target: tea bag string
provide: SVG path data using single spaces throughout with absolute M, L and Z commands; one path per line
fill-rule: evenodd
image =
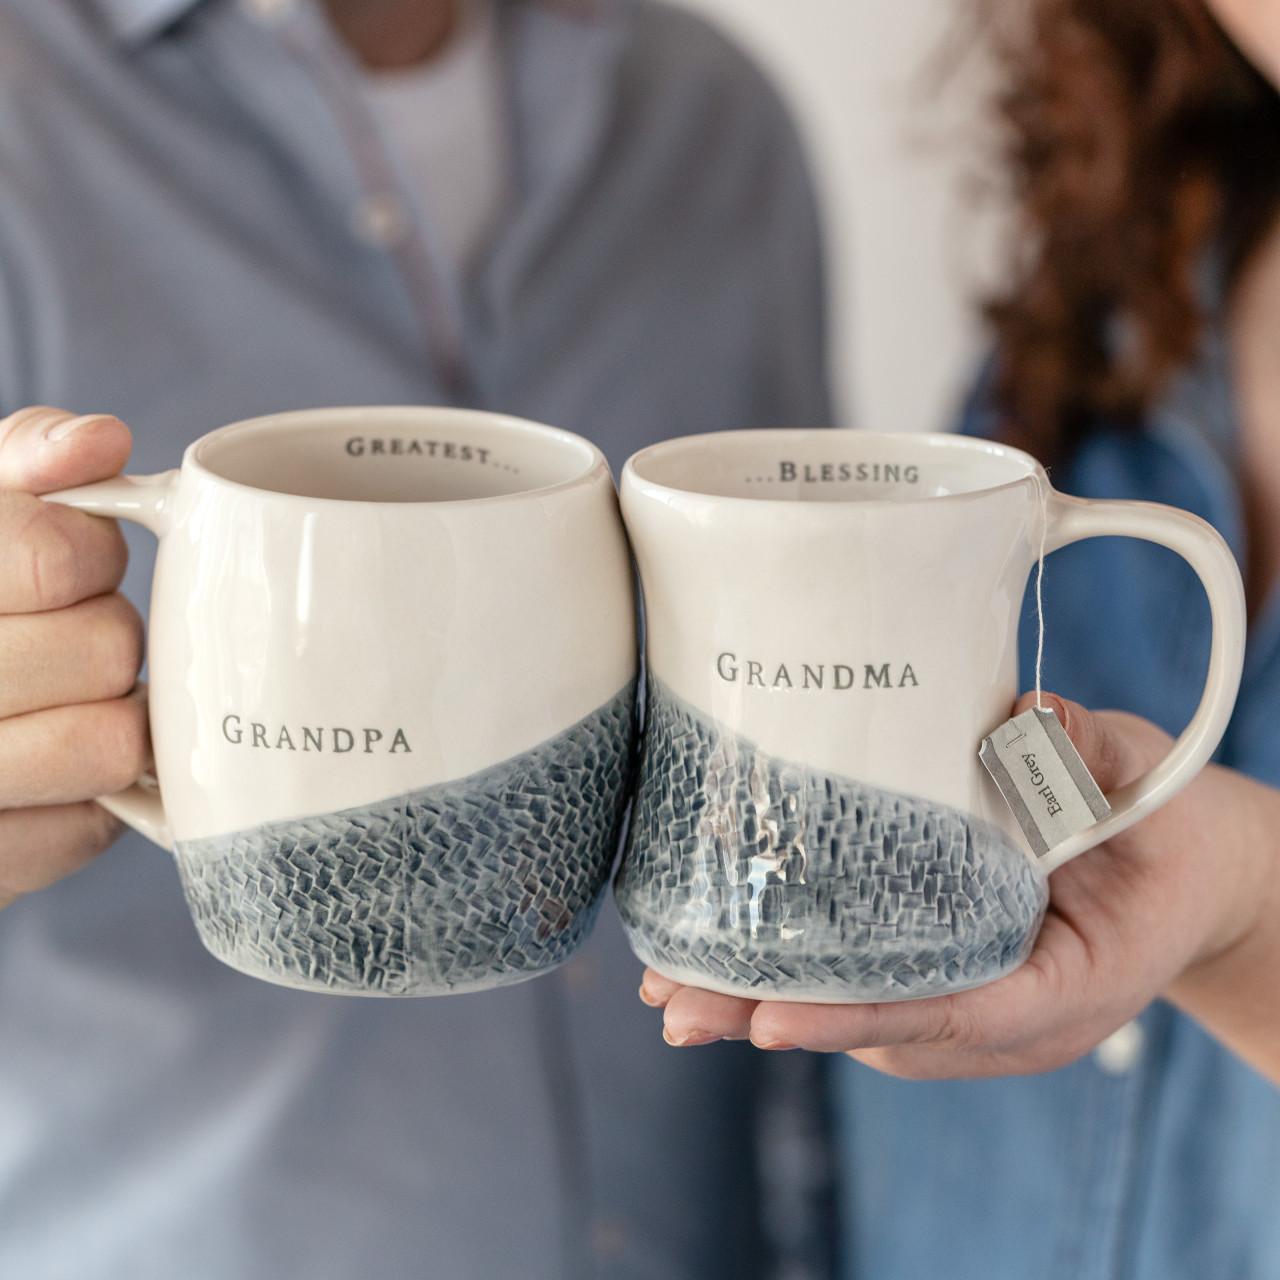
M 1047 530 L 1047 507 L 1046 484 L 1037 478 L 1040 515 L 1040 538 L 1036 586 L 1036 604 L 1038 632 L 1035 668 L 1035 693 L 1037 709 L 1042 709 L 1042 667 L 1045 630 L 1043 604 L 1043 573 L 1046 550 Z

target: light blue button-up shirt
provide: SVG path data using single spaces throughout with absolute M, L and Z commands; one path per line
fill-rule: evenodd
M 854 1280 L 1270 1280 L 1280 1277 L 1280 1091 L 1217 1045 L 1190 1020 L 1159 1001 L 1137 1021 L 1138 1032 L 1064 1069 L 1041 1076 L 978 1082 L 908 1082 L 889 1079 L 845 1059 L 833 1060 L 845 1168 L 846 1278 Z M 1176 733 L 1189 721 L 1202 691 L 1209 649 L 1209 611 L 1196 575 L 1174 553 L 1150 543 L 1110 538 L 1075 543 L 1047 559 L 1045 574 L 1045 686 L 1088 705 L 1131 710 Z M 1099 429 L 1051 476 L 1058 489 L 1081 496 L 1154 500 L 1189 509 L 1216 525 L 1244 564 L 1244 525 L 1234 472 L 1236 428 L 1226 349 L 1219 332 L 1209 334 L 1201 362 L 1181 380 L 1141 434 Z M 1272 786 L 1280 784 L 1280 596 L 1275 593 L 1251 627 L 1239 700 L 1217 759 Z M 1022 671 L 1034 671 L 1035 617 L 1030 609 L 1022 627 Z M 979 396 L 963 427 L 989 434 L 996 424 Z
M 120 414 L 136 431 L 135 472 L 170 468 L 192 437 L 239 417 L 320 404 L 461 402 L 522 414 L 587 434 L 618 464 L 632 450 L 673 434 L 722 428 L 826 425 L 819 268 L 813 212 L 797 143 L 781 108 L 750 65 L 698 21 L 652 3 L 603 0 L 590 18 L 512 1 L 498 13 L 515 161 L 513 206 L 472 279 L 453 282 L 393 148 L 368 113 L 357 70 L 307 0 L 0 0 L 0 413 L 34 401 Z M 678 1280 L 756 1277 L 765 1265 L 753 1161 L 759 1059 L 737 1045 L 689 1054 L 662 1045 L 659 1018 L 635 999 L 639 973 L 609 912 L 581 957 L 556 975 L 488 994 L 415 1001 L 350 1000 L 271 987 L 224 968 L 200 949 L 170 861 L 135 837 L 88 869 L 0 916 L 0 1277 L 28 1280 L 241 1280 L 448 1277 L 452 1280 L 562 1280 L 590 1275 Z M 151 543 L 133 534 L 132 593 L 144 599 Z

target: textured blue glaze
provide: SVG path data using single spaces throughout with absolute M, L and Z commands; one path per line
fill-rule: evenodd
M 963 989 L 997 978 L 1020 964 L 1029 952 L 1047 904 L 1047 879 L 1003 831 L 960 810 L 771 757 L 679 698 L 651 676 L 639 795 L 615 891 L 633 948 L 645 962 L 674 976 L 755 994 L 855 1001 L 904 999 Z
M 614 856 L 629 790 L 635 728 L 633 682 L 596 712 L 532 750 L 471 776 L 341 812 L 265 824 L 224 836 L 177 843 L 177 860 L 185 891 L 202 940 L 214 954 L 246 972 L 294 986 L 348 994 L 421 995 L 480 989 L 519 981 L 562 962 L 586 939 Z

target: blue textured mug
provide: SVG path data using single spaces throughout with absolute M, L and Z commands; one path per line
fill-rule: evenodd
M 611 866 L 630 781 L 637 649 L 631 564 L 607 462 L 591 443 L 563 431 L 498 415 L 452 409 L 378 407 L 304 411 L 232 424 L 193 443 L 176 472 L 111 480 L 54 497 L 93 512 L 138 521 L 160 537 L 150 619 L 150 713 L 158 789 L 141 785 L 102 803 L 173 852 L 201 939 L 216 956 L 247 973 L 295 987 L 364 995 L 418 995 L 486 988 L 527 978 L 564 960 L 587 934 Z
M 1239 680 L 1244 640 L 1243 593 L 1232 553 L 1208 524 L 1185 512 L 1144 503 L 1083 501 L 1055 493 L 1035 459 L 1001 445 L 958 437 L 836 432 L 756 431 L 692 437 L 659 444 L 634 455 L 623 472 L 622 507 L 641 573 L 646 611 L 648 690 L 641 782 L 615 895 L 633 947 L 643 961 L 675 980 L 729 993 L 828 1002 L 902 999 L 960 990 L 1000 977 L 1026 958 L 1043 917 L 1051 869 L 1112 835 L 1170 798 L 1210 757 L 1228 721 Z M 1108 533 L 1160 541 L 1185 557 L 1201 576 L 1213 611 L 1213 647 L 1203 701 L 1164 762 L 1109 798 L 1114 813 L 1040 856 L 1031 849 L 977 756 L 980 741 L 1007 718 L 1018 689 L 1017 633 L 1028 576 L 1041 550 Z

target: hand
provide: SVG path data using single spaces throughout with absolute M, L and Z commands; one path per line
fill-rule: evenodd
M 116 524 L 34 496 L 112 476 L 121 470 L 131 450 L 130 432 L 117 418 L 100 415 L 82 417 L 38 406 L 0 420 L 0 907 L 79 868 L 107 847 L 123 828 L 91 798 L 120 790 L 134 782 L 150 760 L 144 697 L 135 687 L 143 651 L 143 626 L 135 608 L 117 591 L 127 563 L 127 549 Z
M 665 1037 L 675 1046 L 749 1037 L 758 1047 L 842 1051 L 886 1073 L 909 1078 L 975 1077 L 1048 1071 L 1085 1054 L 1167 989 L 1174 1000 L 1202 974 L 1242 968 L 1227 962 L 1245 947 L 1255 945 L 1268 900 L 1276 904 L 1276 852 L 1280 842 L 1280 794 L 1230 771 L 1211 767 L 1170 803 L 1118 837 L 1062 866 L 1050 879 L 1051 905 L 1031 955 L 1020 969 L 992 984 L 954 995 L 898 1003 L 822 1005 L 734 998 L 679 985 L 647 969 L 640 994 L 649 1004 L 665 1006 Z M 1169 736 L 1142 719 L 1116 712 L 1093 712 L 1051 696 L 1047 698 L 1104 792 L 1143 774 L 1169 751 Z M 1219 981 L 1217 996 L 1185 1002 L 1207 1024 L 1229 985 Z M 1270 958 L 1260 975 L 1280 990 L 1280 964 Z M 1035 701 L 1025 696 L 1015 709 L 1023 711 Z M 1246 1051 L 1238 1035 L 1233 1046 Z

